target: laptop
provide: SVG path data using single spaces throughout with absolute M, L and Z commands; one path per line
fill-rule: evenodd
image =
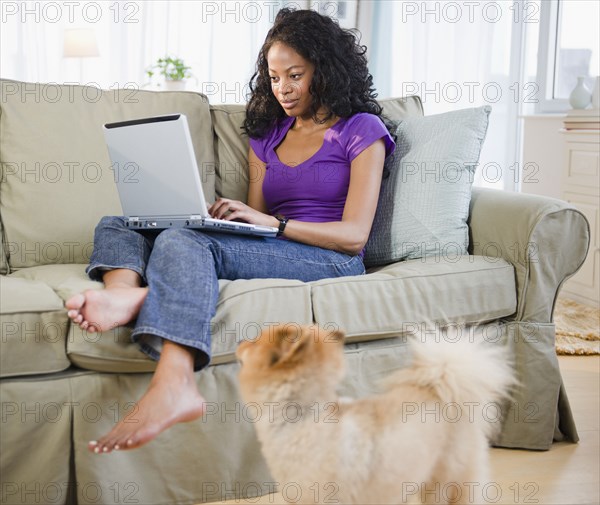
M 276 236 L 279 228 L 213 218 L 209 215 L 186 116 L 180 113 L 104 124 L 103 129 L 127 226 L 141 230 L 160 230 L 175 227 L 260 236 Z

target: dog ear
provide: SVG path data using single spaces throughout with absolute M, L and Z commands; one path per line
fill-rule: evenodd
M 323 340 L 324 343 L 338 343 L 343 344 L 345 340 L 345 333 L 337 328 L 332 330 L 323 330 L 324 333 Z
M 244 360 L 244 356 L 247 352 L 248 350 L 248 346 L 246 341 L 242 341 L 238 346 L 235 353 L 236 357 L 240 364 L 242 364 Z
M 313 340 L 313 334 L 308 327 L 300 326 L 290 326 L 292 325 L 276 329 L 276 345 L 272 351 L 271 358 L 271 366 L 284 363 L 291 363 L 299 359 L 306 352 Z

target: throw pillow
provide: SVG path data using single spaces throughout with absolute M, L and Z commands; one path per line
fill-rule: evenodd
M 412 259 L 433 255 L 452 256 L 467 254 L 468 242 L 468 227 L 467 223 L 473 178 L 487 130 L 491 106 L 485 106 L 420 117 L 407 117 L 399 122 L 395 132 L 397 137 L 396 151 L 386 162 L 377 210 L 369 239 L 365 248 L 364 262 L 367 267 L 382 265 L 401 260 Z

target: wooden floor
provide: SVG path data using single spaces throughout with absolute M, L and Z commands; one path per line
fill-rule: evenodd
M 499 449 L 491 449 L 492 477 L 494 485 L 490 490 L 488 503 L 507 504 L 571 505 L 600 505 L 600 357 L 566 357 L 560 356 L 559 361 L 569 400 L 573 409 L 580 440 L 578 444 L 564 443 L 555 443 L 549 451 L 530 451 Z M 277 505 L 285 503 L 280 494 L 272 494 L 261 497 L 245 500 L 232 500 L 216 504 L 268 504 Z M 499 491 L 492 495 L 492 491 Z

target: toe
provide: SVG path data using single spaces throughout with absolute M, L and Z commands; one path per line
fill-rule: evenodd
M 109 451 L 109 447 L 107 444 L 107 440 L 103 438 L 104 439 L 100 439 L 92 449 L 94 453 L 99 454 L 107 453 Z
M 102 449 L 102 446 L 98 444 L 99 445 L 94 446 L 91 450 L 95 453 L 97 454 L 101 453 Z
M 78 310 L 82 308 L 85 302 L 85 297 L 82 293 L 78 293 L 80 294 L 75 295 L 70 298 L 65 302 L 65 306 L 67 309 L 71 309 Z
M 130 435 L 125 435 L 127 436 L 122 436 L 116 439 L 114 445 L 115 450 L 121 450 L 126 449 L 128 448 L 127 444 L 127 440 L 129 436 Z

